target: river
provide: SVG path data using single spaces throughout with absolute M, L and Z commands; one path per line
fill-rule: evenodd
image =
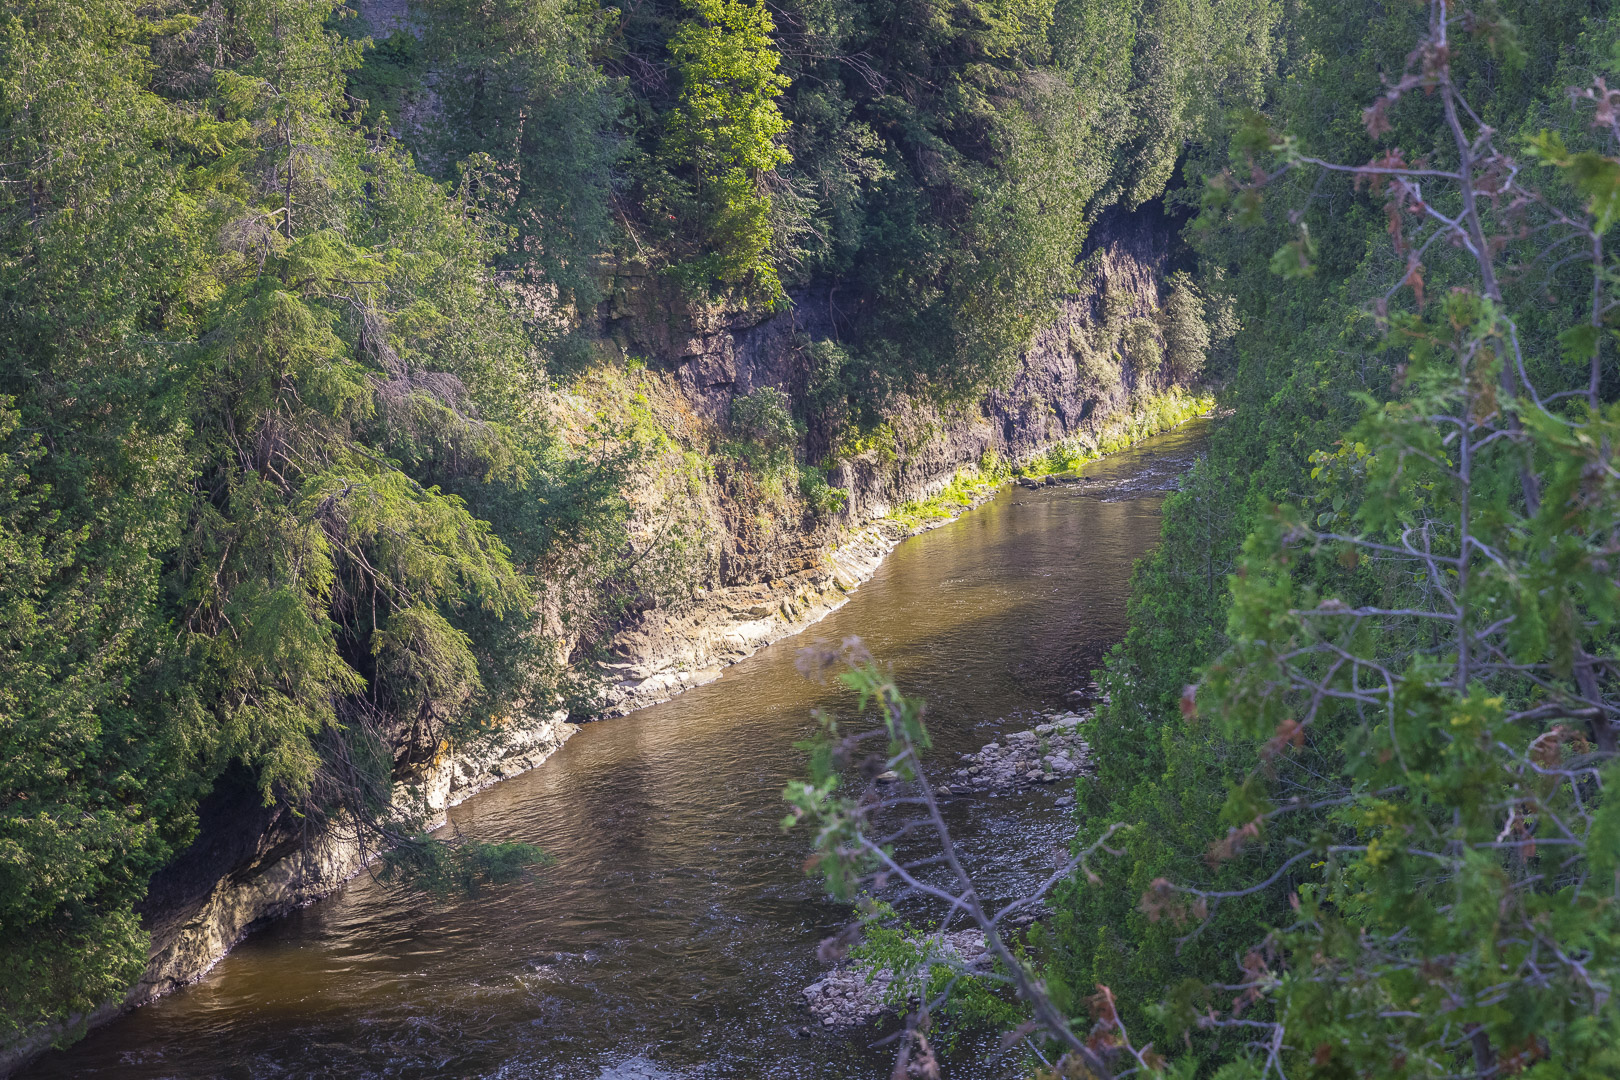
M 812 708 L 850 708 L 846 694 L 801 678 L 793 663 L 801 646 L 858 634 L 910 693 L 926 698 L 939 773 L 1001 732 L 1029 726 L 1031 711 L 1064 703 L 1122 634 L 1130 566 L 1155 541 L 1162 498 L 1203 448 L 1207 421 L 1197 421 L 1087 468 L 1082 484 L 1036 490 L 1010 488 L 953 524 L 904 541 L 847 605 L 802 635 L 774 645 L 670 702 L 584 728 L 546 763 L 453 809 L 451 824 L 468 836 L 536 842 L 558 861 L 531 881 L 498 887 L 461 902 L 436 903 L 404 897 L 361 875 L 334 897 L 272 924 L 241 943 L 195 986 L 149 1005 L 36 1062 L 27 1077 L 210 1078 L 567 1078 L 629 1080 L 884 1077 L 893 1058 L 869 1047 L 880 1030 L 812 1031 L 798 991 L 820 976 L 814 947 L 846 914 L 803 877 L 804 835 L 780 831 L 783 784 L 803 774 L 804 758 L 792 745 L 813 732 Z M 949 814 L 983 892 L 1008 897 L 1048 869 L 1074 827 L 1052 789 L 1026 795 L 955 800 Z M 970 1038 L 946 1066 L 952 1080 L 1017 1075 L 1015 1065 Z

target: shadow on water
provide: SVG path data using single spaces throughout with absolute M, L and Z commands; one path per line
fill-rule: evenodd
M 587 726 L 547 763 L 452 810 L 453 825 L 469 836 L 537 842 L 559 861 L 536 880 L 442 906 L 405 899 L 361 875 L 334 898 L 279 921 L 239 945 L 197 985 L 131 1015 L 38 1062 L 31 1077 L 344 1077 L 825 1078 L 886 1076 L 885 1053 L 869 1049 L 874 1031 L 809 1033 L 798 990 L 819 977 L 814 945 L 845 915 L 802 876 L 805 838 L 780 832 L 782 786 L 804 770 L 793 743 L 811 734 L 813 707 L 848 707 L 837 690 L 801 679 L 793 665 L 799 646 L 858 633 L 912 693 L 925 697 L 941 770 L 1032 710 L 1061 703 L 1123 632 L 1129 569 L 1156 537 L 1161 498 L 1203 447 L 1203 421 L 1089 467 L 1081 485 L 1032 491 L 1011 488 L 961 521 L 903 543 L 849 604 L 814 628 L 732 667 L 717 681 L 625 718 Z M 1025 796 L 958 801 L 950 812 L 984 892 L 1008 897 L 1045 872 L 1071 832 L 1067 817 L 1046 791 Z M 1016 1063 L 969 1051 L 948 1066 L 953 1078 L 1016 1076 Z

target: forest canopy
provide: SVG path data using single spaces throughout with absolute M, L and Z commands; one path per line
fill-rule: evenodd
M 136 982 L 150 948 L 140 909 L 151 879 L 195 838 L 200 802 L 231 783 L 310 829 L 342 821 L 398 874 L 462 882 L 510 872 L 534 851 L 431 843 L 396 791 L 421 767 L 516 715 L 587 707 L 577 627 L 608 628 L 639 603 L 626 481 L 639 440 L 604 423 L 569 439 L 551 406 L 558 387 L 594 358 L 602 312 L 631 295 L 666 312 L 757 320 L 824 297 L 831 328 L 804 348 L 815 413 L 855 446 L 905 400 L 950 410 L 1005 386 L 1021 353 L 1085 276 L 1088 235 L 1105 212 L 1163 215 L 1184 244 L 1157 318 L 1131 324 L 1182 378 L 1212 381 L 1232 414 L 1166 511 L 1162 543 L 1136 572 L 1129 632 L 1101 676 L 1112 698 L 1089 732 L 1100 771 L 1079 789 L 1082 821 L 1121 821 L 1121 855 L 1060 892 L 1038 941 L 1052 998 L 1074 1017 L 1103 985 L 1117 1026 L 1187 1055 L 1137 1065 L 1200 1075 L 1616 1075 L 1613 893 L 1614 692 L 1614 282 L 1620 44 L 1600 0 L 1349 0 L 417 0 L 401 20 L 320 0 L 0 0 L 0 1043 L 78 1026 Z M 809 407 L 769 388 L 732 403 L 739 459 L 789 463 Z M 1555 970 L 1563 997 L 1490 998 L 1489 965 L 1464 963 L 1452 920 L 1501 953 Z M 1406 709 L 1392 736 L 1366 719 L 1373 665 Z M 1311 1043 L 1257 1054 L 1244 1028 L 1287 1023 Z M 1373 1045 L 1346 1018 L 1373 996 L 1396 997 Z M 1545 869 L 1579 818 L 1584 862 Z M 1437 872 L 1412 840 L 1417 834 L 1462 853 Z M 1368 978 L 1310 983 L 1312 955 Z M 804 473 L 821 510 L 843 505 L 818 471 Z M 1390 561 L 1414 528 L 1430 538 L 1409 566 Z M 1476 434 L 1487 450 L 1466 476 L 1454 454 Z M 1443 894 L 1466 887 L 1498 904 L 1455 907 Z

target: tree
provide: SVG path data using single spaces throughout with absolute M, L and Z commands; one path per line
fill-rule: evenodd
M 1179 708 L 1182 692 L 1228 646 L 1229 580 L 1247 535 L 1270 524 L 1273 506 L 1317 499 L 1310 455 L 1346 439 L 1372 399 L 1382 402 L 1402 390 L 1395 378 L 1407 351 L 1379 330 L 1372 302 L 1406 275 L 1405 260 L 1389 242 L 1387 209 L 1353 173 L 1298 168 L 1272 178 L 1257 200 L 1232 188 L 1188 235 L 1200 258 L 1199 287 L 1224 308 L 1229 296 L 1242 324 L 1221 400 L 1233 412 L 1212 430 L 1209 456 L 1165 504 L 1161 543 L 1144 562 L 1132 584 L 1130 630 L 1098 678 L 1112 698 L 1090 728 L 1097 775 L 1078 791 L 1087 818 L 1132 823 L 1116 840 L 1125 857 L 1095 863 L 1105 885 L 1062 892 L 1054 919 L 1054 988 L 1066 988 L 1068 1008 L 1078 1009 L 1098 981 L 1111 987 L 1133 1033 L 1162 1047 L 1179 1041 L 1189 1013 L 1148 1008 L 1170 990 L 1230 981 L 1230 961 L 1291 916 L 1286 885 L 1222 902 L 1217 920 L 1190 928 L 1141 910 L 1139 900 L 1157 878 L 1230 891 L 1264 880 L 1291 851 L 1274 837 L 1288 830 L 1308 839 L 1316 819 L 1272 822 L 1273 838 L 1204 873 L 1209 841 L 1235 823 L 1220 817 L 1229 788 L 1256 767 L 1263 741 L 1231 736 L 1205 707 L 1190 721 Z M 1284 69 L 1293 74 L 1277 86 L 1265 115 L 1324 160 L 1366 162 L 1385 153 L 1346 102 L 1367 103 L 1385 90 L 1378 72 L 1398 72 L 1426 23 L 1426 8 L 1332 4 L 1296 8 L 1286 22 Z M 1458 34 L 1451 39 L 1456 77 L 1470 89 L 1470 103 L 1509 146 L 1517 133 L 1552 124 L 1577 143 L 1586 122 L 1570 110 L 1563 88 L 1604 69 L 1613 29 L 1585 1 L 1497 5 L 1516 25 L 1517 59 L 1493 50 L 1489 37 Z M 1503 274 L 1527 366 L 1544 393 L 1571 388 L 1556 335 L 1581 318 L 1591 281 L 1577 282 L 1579 263 L 1565 263 L 1549 291 L 1543 260 L 1529 277 Z M 1386 114 L 1410 160 L 1446 161 L 1452 140 L 1437 99 L 1413 96 Z M 1431 247 L 1424 272 L 1428 297 L 1443 296 L 1466 270 L 1443 239 Z M 1276 249 L 1299 239 L 1302 216 L 1316 254 L 1309 277 L 1279 277 L 1269 266 Z M 1193 1043 L 1210 1065 L 1229 1060 L 1240 1040 L 1236 1031 Z M 1231 143 L 1193 149 L 1193 166 L 1220 173 Z M 1250 177 L 1250 157 L 1240 145 L 1232 160 L 1232 178 Z M 1295 561 L 1301 582 L 1334 562 Z M 1253 164 L 1269 173 L 1282 162 L 1256 151 Z M 1529 265 L 1510 253 L 1503 267 Z M 1332 497 L 1312 511 L 1333 513 Z
M 772 246 L 771 197 L 765 187 L 768 174 L 792 159 L 779 140 L 789 127 L 776 102 L 790 81 L 777 70 L 781 60 L 770 38 L 775 23 L 761 0 L 682 0 L 690 16 L 679 25 L 668 46 L 679 76 L 679 97 L 666 119 L 661 152 L 670 171 L 685 181 L 676 207 L 698 227 L 706 252 L 681 263 L 679 271 L 695 285 L 712 280 L 742 287 L 746 295 L 770 305 L 783 298 L 781 280 L 769 254 Z
M 114 1000 L 144 966 L 147 940 L 133 911 L 151 874 L 190 839 L 196 802 L 233 760 L 250 767 L 265 798 L 452 877 L 506 872 L 532 850 L 433 847 L 421 835 L 424 813 L 393 800 L 394 782 L 526 699 L 546 706 L 550 689 L 511 678 L 502 658 L 535 624 L 533 581 L 491 525 L 440 484 L 514 490 L 550 477 L 535 351 L 489 270 L 495 240 L 481 208 L 416 172 L 401 149 L 359 126 L 344 93 L 359 47 L 328 29 L 331 5 L 313 0 L 251 0 L 163 17 L 122 1 L 8 8 L 0 34 L 0 110 L 8 117 L 0 336 L 0 547 L 11 570 L 0 585 L 4 797 L 0 799 L 0 937 L 6 1041 Z
M 615 236 L 611 206 L 612 184 L 625 147 L 616 129 L 625 107 L 622 86 L 604 75 L 596 60 L 614 23 L 612 11 L 567 0 L 534 3 L 499 0 L 435 0 L 412 7 L 423 24 L 421 44 L 393 66 L 418 90 L 430 71 L 436 109 L 412 102 L 410 117 L 393 117 L 406 140 L 443 180 L 464 169 L 481 198 L 513 232 L 493 255 L 498 267 L 519 273 L 527 316 L 542 331 L 567 331 L 599 300 Z M 397 53 L 374 50 L 360 74 L 385 69 Z
M 144 965 L 146 940 L 132 909 L 149 876 L 188 835 L 188 809 L 203 785 L 191 768 L 211 751 L 212 735 L 184 681 L 164 614 L 161 553 L 178 545 L 194 469 L 186 453 L 185 360 L 167 330 L 186 336 L 182 307 L 197 285 L 196 204 L 184 189 L 170 149 L 232 133 L 229 126 L 174 114 L 140 91 L 152 70 L 136 40 L 146 28 L 126 3 L 11 4 L 0 13 L 0 94 L 6 183 L 0 186 L 0 637 L 0 1041 L 49 1021 L 88 1011 L 126 986 Z
M 1251 539 L 1233 589 L 1232 651 L 1211 668 L 1200 702 L 1235 736 L 1260 740 L 1261 766 L 1233 790 L 1224 813 L 1231 831 L 1209 851 L 1213 863 L 1236 857 L 1248 844 L 1284 845 L 1285 856 L 1263 883 L 1215 892 L 1158 881 L 1144 901 L 1174 915 L 1288 882 L 1297 914 L 1248 952 L 1229 1013 L 1208 1012 L 1199 1023 L 1271 1032 L 1254 1071 L 1261 1074 L 1310 1048 L 1314 1067 L 1412 1075 L 1617 1075 L 1620 1014 L 1609 988 L 1620 967 L 1620 893 L 1615 892 L 1620 701 L 1612 695 L 1617 584 L 1607 553 L 1620 505 L 1613 450 L 1619 413 L 1600 397 L 1600 328 L 1616 305 L 1602 248 L 1620 189 L 1620 161 L 1545 133 L 1527 143 L 1531 155 L 1560 170 L 1584 213 L 1557 191 L 1537 189 L 1471 107 L 1453 70 L 1451 35 L 1468 32 L 1513 46 L 1506 25 L 1439 0 L 1403 75 L 1364 114 L 1371 136 L 1391 131 L 1387 114 L 1420 89 L 1435 98 L 1452 141 L 1447 159 L 1411 164 L 1393 147 L 1363 166 L 1335 166 L 1274 140 L 1285 167 L 1345 169 L 1383 195 L 1405 276 L 1375 307 L 1407 359 L 1396 399 L 1373 404 L 1338 448 L 1315 455 L 1315 519 L 1286 513 Z M 1593 299 L 1586 318 L 1562 338 L 1592 372 L 1577 396 L 1539 393 L 1501 278 L 1514 258 L 1528 262 L 1573 241 Z M 1599 103 L 1595 125 L 1607 140 L 1620 133 L 1602 81 L 1584 96 Z M 1411 309 L 1387 315 L 1394 291 L 1412 289 Z M 1428 275 L 1451 286 L 1439 301 L 1426 300 Z M 1298 273 L 1299 243 L 1280 264 Z M 1308 830 L 1282 824 L 1296 813 L 1311 822 Z
M 1190 386 L 1203 371 L 1211 344 L 1211 335 L 1203 300 L 1198 294 L 1188 274 L 1180 273 L 1171 276 L 1168 282 L 1169 290 L 1160 315 L 1161 329 L 1165 343 L 1165 353 L 1169 366 L 1169 376 L 1174 382 Z

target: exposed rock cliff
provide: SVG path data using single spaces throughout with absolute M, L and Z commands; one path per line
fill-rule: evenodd
M 987 395 L 975 408 L 954 414 L 915 402 L 893 415 L 891 441 L 837 463 L 827 481 L 848 493 L 841 513 L 820 519 L 789 501 L 776 520 L 760 523 L 773 509 L 708 484 L 697 499 L 712 501 L 725 525 L 712 538 L 714 571 L 685 602 L 642 610 L 616 633 L 603 713 L 618 714 L 656 702 L 718 676 L 720 669 L 822 617 L 838 606 L 906 531 L 885 518 L 903 504 L 929 498 L 990 455 L 1005 462 L 1022 463 L 1064 440 L 1092 440 L 1132 410 L 1134 402 L 1168 385 L 1163 354 L 1130 344 L 1127 328 L 1153 320 L 1170 263 L 1174 226 L 1150 207 L 1132 214 L 1109 212 L 1093 230 L 1086 286 L 1031 343 L 1007 388 Z M 682 438 L 697 439 L 704 427 L 723 427 L 733 400 L 769 386 L 802 401 L 809 373 L 805 342 L 831 336 L 833 321 L 827 294 L 800 295 L 790 312 L 762 321 L 704 313 L 690 320 L 671 321 L 659 306 L 652 315 L 622 294 L 608 308 L 600 330 L 618 353 L 650 358 L 646 387 L 689 423 Z

